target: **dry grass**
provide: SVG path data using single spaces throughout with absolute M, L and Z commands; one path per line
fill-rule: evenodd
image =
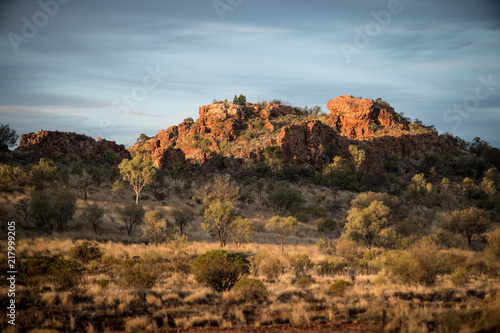
M 100 236 L 96 238 L 90 226 L 83 224 L 78 212 L 65 232 L 54 232 L 49 236 L 41 236 L 37 230 L 20 228 L 16 249 L 18 258 L 49 256 L 61 256 L 69 260 L 69 251 L 81 238 L 97 239 L 104 257 L 121 260 L 117 267 L 105 267 L 99 261 L 88 265 L 80 283 L 85 292 L 83 297 L 75 298 L 71 291 L 58 292 L 53 284 L 48 283 L 45 290 L 35 295 L 27 293 L 25 287 L 20 284 L 17 289 L 19 299 L 27 308 L 18 308 L 19 328 L 24 331 L 36 328 L 93 332 L 108 330 L 136 332 L 148 329 L 175 327 L 205 327 L 209 326 L 230 327 L 249 325 L 261 326 L 284 323 L 309 324 L 338 321 L 367 323 L 374 330 L 417 332 L 435 331 L 442 332 L 465 332 L 496 327 L 500 310 L 499 278 L 474 273 L 462 284 L 453 283 L 449 275 L 439 277 L 436 286 L 402 285 L 391 281 L 383 270 L 374 274 L 357 274 L 354 285 L 341 296 L 328 295 L 328 286 L 338 279 L 351 281 L 351 276 L 346 270 L 337 275 L 321 276 L 313 268 L 305 272 L 316 281 L 304 287 L 293 283 L 297 278 L 289 266 L 288 256 L 295 254 L 307 254 L 315 264 L 326 257 L 315 244 L 319 236 L 313 221 L 301 224 L 301 232 L 288 238 L 283 254 L 277 236 L 265 231 L 264 226 L 268 219 L 275 215 L 272 209 L 264 208 L 260 203 L 242 204 L 241 212 L 254 223 L 256 231 L 251 243 L 238 247 L 229 243 L 227 249 L 250 258 L 257 255 L 279 259 L 286 269 L 272 280 L 260 273 L 252 277 L 262 280 L 270 295 L 268 300 L 260 304 L 249 302 L 236 304 L 227 292 L 220 294 L 195 282 L 192 275 L 185 272 L 170 271 L 167 264 L 174 258 L 180 249 L 173 249 L 167 244 L 143 244 L 139 228 L 129 237 L 117 212 L 125 203 L 132 200 L 133 192 L 111 193 L 106 185 L 101 188 L 92 190 L 86 202 L 106 205 L 105 221 Z M 120 275 L 127 267 L 126 261 L 139 263 L 148 272 L 160 270 L 154 287 L 147 289 L 124 287 L 120 282 Z M 190 258 L 219 247 L 218 242 L 200 228 L 201 217 L 197 215 L 186 231 L 190 239 L 186 250 Z M 341 207 L 336 218 L 342 219 L 354 194 L 342 191 L 334 192 L 326 188 L 300 184 L 295 186 L 310 203 L 322 196 L 340 203 Z M 152 199 L 142 201 L 147 209 L 164 209 L 170 217 L 172 209 L 184 206 L 189 199 L 171 195 L 162 203 Z M 425 220 L 431 225 L 441 218 L 433 209 L 418 207 L 411 211 L 410 218 Z M 0 194 L 0 205 L 7 207 L 7 213 L 15 219 L 19 218 L 13 209 L 13 203 L 24 196 L 22 192 Z M 476 253 L 465 249 L 453 249 L 454 254 L 473 260 Z M 103 288 L 97 284 L 96 280 L 109 280 L 109 285 Z M 5 317 L 0 322 L 0 329 L 6 331 Z M 6 285 L 1 285 L 0 294 L 6 295 Z M 77 203 L 81 208 L 85 204 L 80 198 Z M 5 250 L 6 242 L 2 240 L 0 246 Z

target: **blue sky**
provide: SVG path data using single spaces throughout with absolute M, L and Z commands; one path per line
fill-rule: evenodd
M 103 1 L 52 0 L 30 1 L 20 0 L 0 3 L 0 123 L 8 124 L 20 133 L 35 132 L 40 129 L 70 131 L 108 139 L 131 145 L 141 133 L 152 135 L 189 117 L 197 118 L 199 106 L 242 93 L 252 102 L 277 98 L 298 106 L 320 105 L 325 112 L 327 100 L 345 94 L 375 99 L 379 97 L 387 101 L 398 111 L 436 127 L 441 133 L 447 131 L 468 140 L 478 136 L 500 148 L 500 5 L 498 1 L 366 0 L 333 1 L 321 0 L 303 1 L 277 0 Z

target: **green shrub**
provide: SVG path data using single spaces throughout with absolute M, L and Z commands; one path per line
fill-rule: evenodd
M 399 253 L 388 260 L 387 265 L 388 270 L 393 278 L 403 283 L 409 284 L 414 283 L 421 283 L 427 285 L 434 285 L 438 275 L 442 273 L 443 269 L 446 267 L 444 257 L 440 252 L 437 244 L 430 237 L 424 237 L 413 245 L 410 249 Z
M 459 287 L 464 285 L 468 282 L 470 278 L 470 274 L 469 270 L 465 267 L 459 266 L 454 271 L 449 277 L 450 281 L 456 286 Z
M 51 257 L 40 257 L 38 258 L 30 258 L 19 261 L 18 271 L 20 279 L 20 284 L 25 285 L 30 292 L 35 292 L 39 291 L 41 287 L 47 283 L 53 283 L 58 291 L 68 291 L 78 287 L 80 281 L 82 276 L 82 266 L 77 262 L 73 260 L 69 260 L 59 257 L 49 258 Z
M 347 290 L 353 286 L 353 284 L 352 283 L 345 280 L 337 280 L 329 286 L 328 291 L 329 294 L 333 296 L 342 296 L 345 292 Z
M 249 261 L 237 254 L 231 253 L 225 250 L 217 249 L 204 253 L 195 259 L 192 265 L 192 272 L 194 275 L 197 282 L 205 284 L 220 292 L 223 291 L 230 290 L 238 280 L 239 280 L 245 275 L 249 273 Z
M 331 256 L 326 256 L 325 258 L 319 261 L 316 265 L 316 272 L 320 275 L 325 275 L 329 276 L 337 274 L 341 272 L 346 266 L 346 264 L 344 260 L 338 259 Z
M 240 302 L 244 302 L 255 301 L 260 303 L 267 300 L 269 296 L 268 291 L 263 282 L 257 279 L 247 278 L 243 278 L 235 283 L 231 291 L 235 299 Z
M 294 281 L 294 284 L 300 287 L 307 287 L 311 285 L 316 283 L 316 282 L 312 277 L 306 276 L 304 276 L 299 278 Z
M 98 243 L 88 241 L 84 241 L 79 244 L 77 244 L 71 248 L 70 253 L 73 258 L 78 260 L 85 264 L 86 264 L 93 260 L 100 260 L 102 256 L 102 252 Z
M 156 278 L 152 275 L 134 268 L 135 269 L 127 270 L 120 276 L 120 284 L 126 287 L 132 288 L 143 289 L 148 289 L 154 286 L 156 282 Z
M 292 269 L 295 274 L 296 277 L 300 277 L 304 276 L 306 272 L 310 269 L 314 267 L 314 263 L 310 259 L 308 254 L 304 253 L 305 254 L 294 254 L 288 257 L 289 262 Z

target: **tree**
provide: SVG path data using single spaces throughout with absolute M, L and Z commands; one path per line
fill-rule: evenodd
M 59 231 L 63 231 L 65 226 L 72 218 L 76 211 L 76 203 L 77 199 L 75 193 L 69 189 L 63 188 L 52 192 L 52 200 L 53 218 Z
M 282 171 L 283 169 L 283 152 L 280 146 L 276 145 L 272 146 L 266 146 L 264 150 L 264 152 L 265 164 L 270 167 L 270 168 L 274 175 L 275 175 Z
M 234 227 L 232 237 L 234 241 L 237 249 L 244 243 L 248 243 L 251 237 L 254 233 L 254 227 L 253 223 L 249 220 L 238 216 L 234 222 Z
M 149 138 L 150 140 L 150 137 L 143 133 L 141 133 L 137 140 L 137 142 L 144 142 L 148 140 Z
M 87 168 L 87 172 L 92 180 L 98 188 L 99 188 L 105 178 L 105 168 L 101 165 L 92 165 Z
M 194 216 L 194 212 L 190 209 L 186 207 L 185 207 L 181 209 L 174 209 L 173 214 L 174 220 L 176 225 L 179 229 L 181 237 L 185 233 L 185 229 L 189 224 L 192 220 Z
M 232 177 L 228 174 L 223 175 L 218 175 L 211 181 L 204 185 L 201 189 L 197 191 L 196 196 L 202 200 L 205 205 L 206 205 L 215 200 L 218 200 L 222 202 L 230 202 L 235 204 L 240 196 L 239 191 L 240 189 L 235 181 L 230 178 Z
M 23 217 L 25 224 L 26 226 L 27 224 L 30 213 L 30 199 L 28 198 L 20 198 L 16 203 L 15 208 L 18 213 Z
M 87 176 L 83 176 L 83 178 L 79 179 L 77 183 L 77 188 L 82 190 L 84 194 L 84 201 L 86 201 L 88 196 L 88 189 L 89 187 L 92 183 L 91 179 Z
M 67 223 L 71 220 L 76 210 L 76 195 L 69 189 L 63 188 L 54 190 L 48 193 L 41 191 L 32 191 L 31 196 L 30 211 L 32 217 L 40 228 L 51 230 L 54 230 L 54 222 L 58 230 L 62 231 Z
M 239 212 L 235 208 L 232 202 L 221 202 L 218 198 L 210 203 L 204 212 L 204 217 L 205 223 L 202 223 L 203 230 L 217 236 L 220 243 L 220 247 L 224 247 L 233 235 L 233 231 L 235 227 L 235 223 L 234 223 L 239 216 Z
M 380 201 L 374 200 L 367 208 L 352 208 L 348 211 L 347 220 L 345 227 L 347 235 L 352 238 L 359 238 L 364 242 L 368 249 L 371 249 L 374 239 L 386 228 L 390 226 L 387 216 L 389 215 L 389 208 Z
M 55 167 L 53 161 L 49 159 L 41 158 L 38 165 L 31 167 L 31 173 L 33 181 L 37 190 L 41 190 L 45 187 L 47 183 L 53 182 L 57 180 L 57 167 Z
M 126 227 L 127 233 L 130 237 L 133 227 L 141 223 L 142 223 L 145 213 L 144 209 L 140 206 L 132 203 L 127 205 L 122 209 L 119 210 L 119 214 L 124 222 Z
M 267 198 L 267 204 L 273 208 L 274 212 L 278 211 L 284 214 L 288 211 L 294 206 L 296 206 L 304 202 L 304 199 L 299 191 L 291 187 L 289 183 L 285 181 L 276 184 L 273 190 L 269 194 Z
M 104 209 L 100 208 L 98 204 L 92 204 L 87 206 L 82 209 L 82 215 L 83 219 L 92 225 L 94 231 L 96 236 L 98 235 L 97 230 L 102 224 L 103 222 Z
M 355 174 L 352 167 L 352 163 L 348 160 L 343 158 L 340 156 L 335 156 L 332 163 L 323 167 L 322 174 L 323 181 L 328 185 L 332 187 L 339 187 L 345 189 L 351 189 L 356 188 L 357 184 Z
M 233 103 L 239 105 L 245 105 L 246 103 L 246 97 L 240 93 L 239 98 L 236 94 L 233 99 Z
M 149 156 L 144 157 L 140 155 L 136 155 L 132 160 L 124 159 L 119 165 L 120 172 L 124 181 L 128 181 L 132 186 L 136 194 L 136 205 L 139 205 L 139 197 L 143 187 L 152 181 L 155 174 L 156 169 L 154 168 L 152 158 Z
M 268 222 L 265 226 L 266 230 L 274 231 L 279 236 L 281 243 L 281 249 L 284 253 L 284 245 L 289 235 L 299 230 L 299 226 L 296 218 L 291 216 L 287 217 L 273 216 Z
M 407 216 L 407 211 L 401 203 L 398 198 L 385 193 L 370 192 L 360 193 L 355 199 L 351 201 L 351 208 L 347 213 L 347 220 L 351 219 L 351 223 L 348 227 L 347 223 L 345 228 L 349 228 L 350 238 L 361 238 L 365 244 L 369 249 L 375 238 L 388 238 L 384 236 L 394 235 L 394 231 L 389 229 L 394 226 L 396 226 Z M 371 205 L 377 200 L 380 204 Z
M 35 190 L 31 192 L 30 206 L 30 214 L 33 219 L 38 227 L 48 230 L 52 230 L 53 228 L 52 221 L 53 213 L 50 206 L 50 198 L 49 194 L 42 191 Z
M 0 124 L 0 151 L 8 151 L 8 148 L 14 146 L 16 143 L 19 137 L 15 130 L 11 129 L 9 125 L 8 124 L 6 125 Z
M 333 235 L 336 233 L 337 229 L 337 223 L 333 218 L 329 217 L 324 217 L 326 218 L 321 218 L 317 220 L 316 221 L 317 229 L 320 234 L 324 234 L 328 236 L 329 238 L 333 238 Z
M 483 212 L 478 208 L 472 207 L 467 209 L 453 211 L 445 215 L 445 221 L 442 226 L 443 228 L 460 235 L 467 240 L 469 247 L 472 243 L 472 240 L 480 236 L 487 231 L 491 224 L 483 215 Z
M 355 174 L 358 175 L 359 169 L 361 165 L 364 161 L 366 158 L 366 154 L 364 150 L 360 149 L 356 146 L 354 145 L 350 145 L 348 149 L 349 149 L 349 153 L 351 154 L 351 158 L 354 166 Z
M 168 220 L 165 214 L 162 210 L 156 210 L 152 211 L 149 211 L 145 213 L 143 229 L 143 238 L 147 238 L 154 237 L 156 248 L 159 242 L 173 236 L 174 232 L 174 228 L 172 224 Z

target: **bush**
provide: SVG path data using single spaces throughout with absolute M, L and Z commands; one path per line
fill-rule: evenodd
M 18 271 L 21 284 L 27 287 L 30 292 L 37 292 L 46 283 L 53 283 L 56 287 L 57 291 L 72 291 L 78 289 L 80 280 L 82 275 L 81 273 L 83 269 L 79 263 L 73 260 L 69 260 L 59 257 L 49 258 L 51 257 L 40 257 L 38 258 L 32 258 L 21 260 L 19 262 Z
M 303 197 L 300 192 L 292 187 L 288 182 L 283 181 L 277 183 L 269 194 L 267 198 L 267 205 L 273 208 L 274 212 L 280 212 L 284 214 L 292 209 L 292 207 L 297 206 L 301 204 L 305 201 Z
M 255 275 L 260 274 L 264 275 L 268 279 L 276 279 L 283 273 L 284 269 L 284 265 L 279 258 L 275 258 L 268 256 L 257 255 L 257 256 L 252 257 L 252 262 L 255 271 Z
M 259 303 L 267 300 L 269 296 L 268 291 L 263 282 L 257 279 L 247 278 L 243 278 L 234 284 L 234 286 L 232 289 L 232 293 L 236 301 L 243 302 L 255 301 Z
M 303 276 L 295 280 L 294 283 L 296 285 L 304 288 L 316 283 L 316 281 L 311 277 L 307 276 Z
M 197 282 L 205 284 L 220 292 L 223 291 L 230 290 L 238 280 L 239 280 L 245 275 L 249 273 L 249 261 L 239 255 L 223 250 L 217 249 L 204 253 L 195 259 L 192 265 L 192 272 L 194 275 Z
M 294 254 L 288 257 L 289 262 L 292 269 L 296 277 L 300 277 L 304 276 L 306 272 L 310 269 L 314 267 L 314 264 L 310 259 L 308 254 L 304 253 L 305 254 Z
M 120 284 L 127 287 L 133 288 L 144 289 L 148 289 L 154 286 L 156 282 L 156 278 L 152 275 L 148 273 L 142 271 L 136 268 L 132 268 L 134 269 L 126 270 L 120 277 Z
M 425 237 L 414 244 L 410 249 L 400 253 L 392 258 L 388 260 L 387 267 L 393 278 L 407 284 L 416 283 L 421 283 L 427 285 L 433 285 L 437 278 L 438 274 L 440 274 L 446 266 L 444 262 L 444 257 L 440 252 L 438 246 L 433 240 L 428 237 Z
M 456 286 L 459 287 L 464 285 L 469 281 L 470 275 L 469 271 L 466 267 L 458 266 L 460 267 L 456 267 L 455 271 L 449 276 L 450 281 Z
M 347 290 L 353 286 L 353 284 L 352 283 L 345 280 L 337 280 L 329 286 L 328 291 L 329 294 L 333 296 L 342 296 L 345 292 Z
M 329 276 L 334 275 L 339 273 L 346 267 L 346 263 L 343 260 L 335 258 L 331 256 L 326 256 L 323 260 L 319 261 L 316 265 L 316 270 L 317 274 L 321 275 L 325 275 Z
M 75 259 L 80 261 L 84 264 L 86 264 L 93 260 L 100 260 L 103 254 L 98 243 L 94 242 L 87 241 L 83 241 L 83 242 L 72 247 L 70 251 L 70 255 Z

